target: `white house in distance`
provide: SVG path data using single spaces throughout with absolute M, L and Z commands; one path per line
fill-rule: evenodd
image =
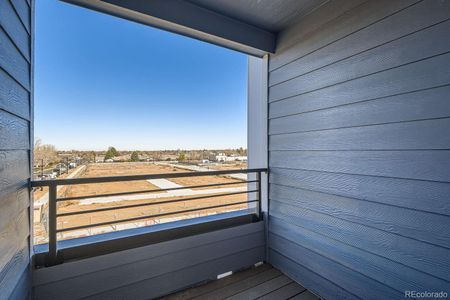
M 228 156 L 224 153 L 220 153 L 214 157 L 217 162 L 225 162 L 240 161 L 244 162 L 247 161 L 247 156 L 243 156 L 233 155 Z

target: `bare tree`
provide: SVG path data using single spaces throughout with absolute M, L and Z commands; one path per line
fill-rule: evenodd
M 54 145 L 46 144 L 42 144 L 42 143 L 41 139 L 37 138 L 35 142 L 34 147 L 34 165 L 37 166 L 43 166 L 43 169 L 44 168 L 57 161 L 58 161 L 58 156 L 56 148 Z

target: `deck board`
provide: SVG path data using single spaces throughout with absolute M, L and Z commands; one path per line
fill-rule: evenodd
M 209 300 L 216 299 L 226 299 L 233 300 L 248 299 L 281 300 L 286 299 L 309 300 L 318 300 L 319 298 L 309 292 L 303 287 L 279 271 L 268 264 L 265 264 L 258 267 L 254 267 L 234 274 L 230 276 L 181 291 L 161 298 L 165 300 L 207 299 Z
M 289 299 L 292 300 L 315 300 L 319 299 L 319 298 L 310 292 L 306 290 L 305 291 Z
M 247 279 L 272 268 L 269 264 L 265 264 L 259 267 L 250 269 L 236 273 L 231 276 L 228 276 L 219 280 L 214 281 L 184 290 L 167 296 L 161 299 L 168 300 L 178 300 L 191 299 L 195 297 L 198 297 L 203 295 L 225 287 L 230 285 Z
M 236 294 L 226 299 L 234 300 L 245 299 L 256 299 L 263 296 L 292 282 L 291 279 L 284 275 L 279 276 L 251 288 Z
M 199 297 L 192 299 L 208 299 L 212 300 L 215 299 L 219 300 L 220 299 L 224 299 L 246 290 L 270 280 L 281 275 L 281 272 L 277 270 L 272 268 L 272 269 L 266 271 L 255 276 L 251 277 L 244 281 L 240 281 L 236 283 L 203 295 Z
M 261 300 L 272 300 L 285 299 L 289 299 L 305 291 L 305 288 L 295 282 L 292 282 L 288 284 L 263 296 L 264 297 L 258 298 Z

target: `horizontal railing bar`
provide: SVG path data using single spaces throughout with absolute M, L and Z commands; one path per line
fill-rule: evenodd
M 127 222 L 145 219 L 150 218 L 160 217 L 170 215 L 192 212 L 201 210 L 217 208 L 236 205 L 248 203 L 258 202 L 260 200 L 253 200 L 249 201 L 244 201 L 213 206 L 197 208 L 193 209 L 178 211 L 158 214 L 152 215 L 143 216 L 131 218 L 121 220 L 117 220 L 86 225 L 79 226 L 60 229 L 57 229 L 56 232 L 61 232 L 70 231 L 89 228 L 101 226 L 114 224 Z
M 161 189 L 143 190 L 138 191 L 124 192 L 105 194 L 99 194 L 82 196 L 58 198 L 57 201 L 80 200 L 80 199 L 93 198 L 116 196 L 136 194 L 145 193 L 150 193 L 164 191 L 180 190 L 185 189 L 194 188 L 209 187 L 216 186 L 231 185 L 238 184 L 253 183 L 258 181 L 256 180 L 252 180 L 250 181 L 244 181 L 229 183 L 223 183 L 213 184 L 201 185 L 187 186 L 172 188 Z
M 46 180 L 32 181 L 31 184 L 32 187 L 47 186 L 51 184 L 64 185 L 82 184 L 95 183 L 116 182 L 121 181 L 131 181 L 140 180 L 155 179 L 168 178 L 191 177 L 207 176 L 216 175 L 224 175 L 244 173 L 250 173 L 265 172 L 268 170 L 264 168 L 259 168 L 257 169 L 250 169 L 228 170 L 211 171 L 193 172 L 168 173 L 158 174 L 133 175 L 119 176 L 96 177 L 86 178 L 55 179 L 51 180 Z
M 178 202 L 190 201 L 203 199 L 234 195 L 242 194 L 246 194 L 254 192 L 258 192 L 258 190 L 251 190 L 249 191 L 236 192 L 220 194 L 215 194 L 204 196 L 187 198 L 183 198 L 165 201 L 152 202 L 127 205 L 122 206 L 110 207 L 96 209 L 80 211 L 63 213 L 57 214 L 56 217 L 62 217 L 74 215 L 78 215 L 91 213 L 121 209 L 140 207 L 145 206 L 149 206 L 161 204 L 168 204 Z

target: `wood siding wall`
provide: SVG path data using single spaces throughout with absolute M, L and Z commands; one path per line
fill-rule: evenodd
M 38 300 L 99 299 L 154 299 L 207 280 L 216 279 L 216 275 L 247 267 L 264 260 L 265 256 L 265 234 L 263 222 L 258 222 L 160 243 L 133 249 L 62 264 L 48 268 L 38 269 L 33 272 L 34 298 Z
M 269 256 L 270 262 L 309 289 L 327 299 L 403 299 L 405 290 L 450 292 L 450 12 L 450 1 L 431 0 L 371 1 L 348 0 L 330 2 L 280 34 L 278 50 L 269 60 L 269 150 L 270 184 Z
M 30 133 L 32 114 L 31 85 L 32 71 L 31 65 L 32 57 L 31 45 L 32 41 L 32 23 L 31 19 L 32 4 L 26 0 L 0 0 L 0 7 L 0 299 L 23 299 L 29 296 L 30 286 L 30 247 L 30 216 L 29 212 L 30 202 L 28 183 L 30 176 Z

